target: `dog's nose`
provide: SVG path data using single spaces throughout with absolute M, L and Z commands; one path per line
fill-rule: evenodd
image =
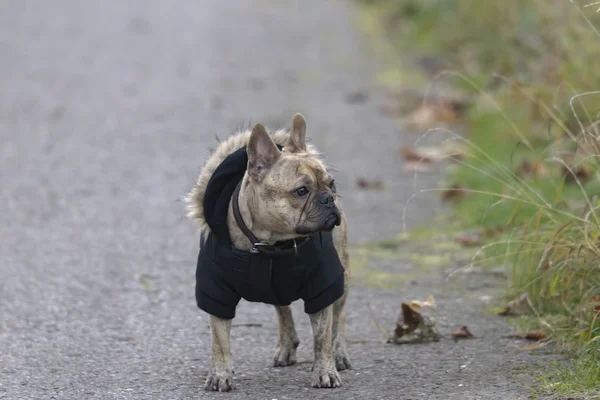
M 329 192 L 325 191 L 320 193 L 318 200 L 319 199 L 320 204 L 332 204 L 334 203 L 334 199 L 332 194 Z

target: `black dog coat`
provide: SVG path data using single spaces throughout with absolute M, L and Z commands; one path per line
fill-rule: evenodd
M 230 200 L 238 184 L 244 176 L 248 160 L 245 148 L 241 148 L 227 157 L 215 171 L 208 183 L 203 203 L 204 214 L 210 230 L 206 238 L 201 237 L 196 274 L 196 287 L 195 294 L 198 307 L 204 311 L 219 318 L 230 319 L 235 318 L 235 309 L 241 298 L 251 302 L 259 302 L 276 305 L 288 305 L 299 299 L 303 299 L 305 312 L 311 314 L 319 311 L 332 304 L 344 294 L 344 268 L 334 246 L 332 232 L 319 232 L 306 239 L 299 241 L 296 248 L 293 241 L 275 244 L 271 254 L 256 253 L 233 248 L 227 226 L 227 214 Z

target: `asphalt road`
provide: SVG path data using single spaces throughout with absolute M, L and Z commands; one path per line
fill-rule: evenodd
M 378 66 L 369 42 L 358 32 L 352 3 L 343 1 L 226 0 L 179 1 L 139 0 L 108 1 L 54 0 L 14 0 L 0 3 L 0 399 L 185 399 L 213 397 L 201 389 L 209 363 L 210 340 L 206 317 L 195 307 L 193 287 L 198 237 L 195 225 L 186 219 L 181 198 L 190 187 L 217 136 L 224 137 L 237 128 L 259 120 L 273 127 L 287 126 L 294 112 L 302 112 L 308 120 L 308 135 L 337 169 L 338 188 L 343 195 L 353 243 L 387 238 L 400 231 L 403 205 L 412 193 L 412 176 L 401 171 L 396 149 L 407 140 L 393 121 L 383 119 L 376 109 L 384 97 L 372 82 Z M 517 398 L 525 392 L 505 375 L 512 354 L 492 339 L 458 346 L 410 349 L 377 344 L 379 332 L 365 316 L 365 304 L 372 304 L 387 324 L 394 323 L 398 291 L 356 287 L 349 301 L 349 349 L 356 369 L 342 374 L 345 388 L 327 391 L 309 390 L 310 364 L 280 370 L 269 367 L 276 337 L 276 315 L 270 306 L 241 303 L 232 338 L 238 390 L 215 398 L 250 399 L 298 399 L 321 396 L 336 399 L 451 398 Z M 310 325 L 299 304 L 295 306 L 301 340 L 300 361 L 311 360 Z M 436 199 L 423 197 L 410 208 L 409 224 L 426 223 Z M 474 302 L 474 324 L 495 337 L 499 322 L 481 316 Z M 354 182 L 360 178 L 381 179 L 387 187 L 382 191 L 360 191 Z M 460 369 L 465 357 L 471 357 L 477 371 L 460 385 Z M 440 290 L 437 284 L 405 288 L 412 297 Z M 420 182 L 431 187 L 435 176 Z

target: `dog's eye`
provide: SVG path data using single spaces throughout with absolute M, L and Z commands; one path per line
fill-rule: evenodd
M 309 190 L 304 186 L 301 187 L 296 189 L 294 192 L 298 197 L 304 197 L 309 194 Z

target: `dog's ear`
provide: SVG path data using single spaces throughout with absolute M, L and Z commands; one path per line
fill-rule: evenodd
M 291 153 L 304 152 L 306 151 L 306 123 L 305 119 L 302 114 L 298 113 L 293 116 L 292 121 L 290 136 L 286 143 L 284 147 L 285 150 Z
M 247 147 L 248 161 L 248 172 L 251 177 L 258 182 L 262 180 L 271 166 L 275 163 L 280 156 L 280 152 L 276 145 L 271 138 L 266 129 L 262 124 L 258 123 L 253 127 Z

